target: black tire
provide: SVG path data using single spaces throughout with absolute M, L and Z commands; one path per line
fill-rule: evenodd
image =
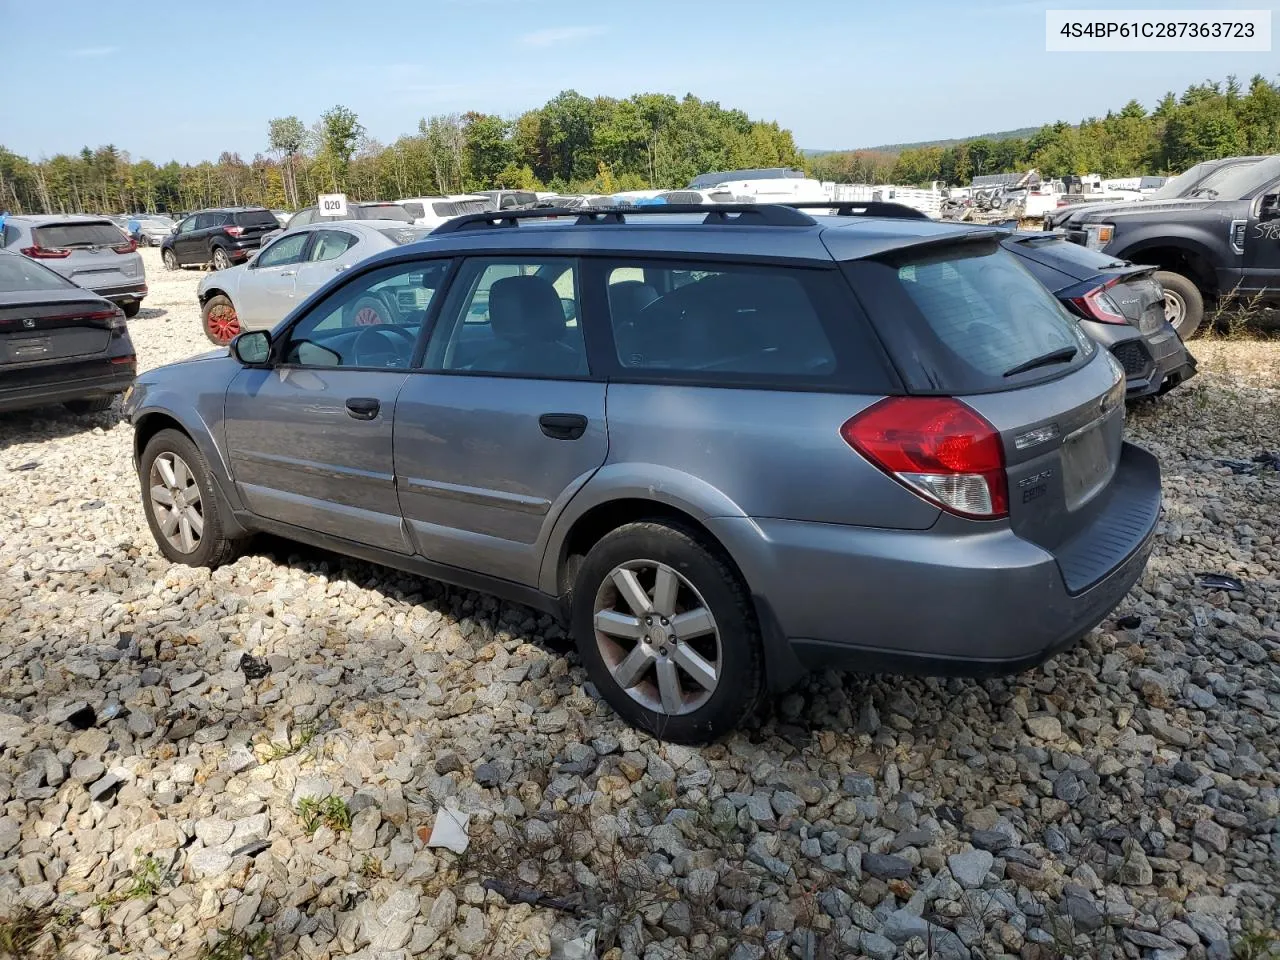
M 126 318 L 135 318 L 140 312 L 142 305 L 142 301 L 134 301 L 122 305 L 122 310 Z
M 224 248 L 220 246 L 215 246 L 211 253 L 211 260 L 212 268 L 216 271 L 228 269 L 233 265 L 229 255 Z
M 174 271 L 179 269 L 180 265 L 175 252 L 171 247 L 162 251 L 162 261 L 166 270 Z
M 189 566 L 215 568 L 231 560 L 237 552 L 240 541 L 224 536 L 220 509 L 206 460 L 191 439 L 178 430 L 168 429 L 159 432 L 148 442 L 139 461 L 138 469 L 144 510 L 151 532 L 162 554 L 171 561 Z M 155 512 L 148 481 L 153 463 L 161 454 L 175 453 L 188 467 L 200 493 L 203 527 L 198 544 L 193 551 L 185 552 L 175 548 L 164 535 Z
M 1192 281 L 1183 275 L 1168 271 L 1157 271 L 1154 277 L 1165 290 L 1167 302 L 1171 297 L 1176 304 L 1177 316 L 1171 320 L 1176 331 L 1183 340 L 1189 339 L 1196 334 L 1204 318 L 1204 299 L 1202 293 Z
M 115 395 L 110 396 L 78 399 L 64 402 L 65 407 L 74 414 L 81 415 L 104 412 L 111 408 L 115 400 Z
M 764 690 L 763 658 L 759 627 L 747 589 L 722 553 L 693 531 L 662 521 L 631 522 L 610 532 L 594 545 L 582 562 L 573 585 L 571 617 L 573 637 L 592 682 L 612 708 L 628 723 L 670 742 L 693 744 L 711 741 L 736 728 L 757 707 Z M 642 560 L 667 565 L 687 580 L 710 611 L 719 630 L 720 665 L 716 685 L 706 702 L 691 712 L 672 715 L 646 707 L 620 686 L 605 662 L 595 631 L 595 606 L 597 594 L 614 569 L 625 563 Z

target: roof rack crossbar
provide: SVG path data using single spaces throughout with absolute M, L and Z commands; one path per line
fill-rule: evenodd
M 581 209 L 555 208 L 540 208 L 464 214 L 446 221 L 432 231 L 432 235 L 444 235 L 478 229 L 516 227 L 521 220 L 549 219 L 562 217 L 573 218 L 575 225 L 625 224 L 628 216 L 642 217 L 676 214 L 706 214 L 703 224 L 807 227 L 816 225 L 816 221 L 791 205 L 764 203 L 760 204 L 659 204 L 636 206 Z
M 915 208 L 900 203 L 881 201 L 804 201 L 786 205 L 799 209 L 822 209 L 833 210 L 837 216 L 861 216 L 903 219 L 930 219 L 925 213 Z

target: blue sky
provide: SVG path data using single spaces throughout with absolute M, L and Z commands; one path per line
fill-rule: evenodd
M 1164 91 L 1228 74 L 1280 76 L 1278 54 L 1051 54 L 1044 52 L 1044 10 L 1108 5 L 1057 0 L 898 0 L 894 3 L 837 0 L 606 3 L 575 0 L 266 0 L 210 4 L 186 0 L 67 0 L 54 4 L 0 0 L 0 39 L 5 49 L 5 90 L 0 107 L 0 145 L 33 157 L 112 142 L 138 159 L 196 161 L 229 149 L 248 159 L 266 148 L 267 119 L 294 113 L 309 124 L 335 102 L 354 109 L 372 137 L 387 142 L 415 129 L 420 116 L 472 109 L 512 116 L 570 87 L 588 95 L 654 91 L 711 98 L 789 127 L 804 148 L 840 148 L 960 136 L 1101 114 L 1133 95 L 1150 107 Z M 1213 0 L 1185 4 L 1128 1 L 1122 7 L 1228 8 Z M 1272 10 L 1274 29 L 1280 29 L 1280 2 L 1237 1 L 1233 6 Z

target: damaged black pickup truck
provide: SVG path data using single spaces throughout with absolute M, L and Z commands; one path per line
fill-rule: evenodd
M 1180 199 L 1090 207 L 1059 227 L 1069 239 L 1118 258 L 1159 268 L 1156 277 L 1166 293 L 1166 316 L 1184 340 L 1195 334 L 1204 319 L 1206 306 L 1228 296 L 1268 306 L 1280 306 L 1280 156 L 1268 156 L 1255 163 L 1235 165 L 1215 179 L 1212 186 L 1202 185 Z

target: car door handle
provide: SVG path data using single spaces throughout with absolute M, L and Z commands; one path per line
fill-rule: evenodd
M 350 269 L 351 265 L 349 264 L 342 264 L 335 267 L 335 272 L 340 273 Z
M 547 413 L 539 417 L 539 424 L 542 431 L 548 438 L 563 440 L 575 440 L 580 438 L 584 435 L 588 422 L 587 417 L 577 414 L 555 413 Z
M 282 271 L 279 276 L 286 276 L 284 277 L 292 276 L 296 275 L 297 271 Z
M 348 413 L 352 418 L 360 420 L 372 420 L 376 418 L 380 409 L 380 401 L 373 398 L 348 398 L 345 405 Z

